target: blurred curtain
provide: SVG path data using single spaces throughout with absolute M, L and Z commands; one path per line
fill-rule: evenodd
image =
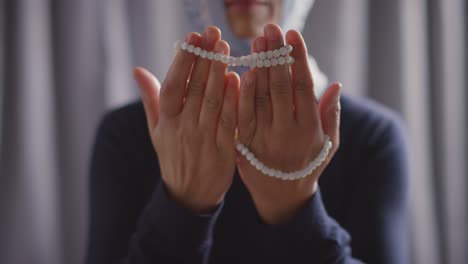
M 11 264 L 34 263 L 42 264 L 83 263 L 87 228 L 87 172 L 90 151 L 98 119 L 107 110 L 137 98 L 137 90 L 131 76 L 132 65 L 146 66 L 162 80 L 171 60 L 174 41 L 183 37 L 184 14 L 180 1 L 126 0 L 0 0 L 0 263 Z M 368 96 L 387 105 L 400 113 L 407 123 L 411 155 L 411 204 L 412 250 L 414 263 L 468 263 L 467 192 L 468 112 L 464 102 L 468 99 L 466 90 L 467 62 L 467 6 L 464 0 L 326 0 L 317 1 L 304 32 L 310 50 L 330 80 L 343 81 L 345 91 L 356 96 Z

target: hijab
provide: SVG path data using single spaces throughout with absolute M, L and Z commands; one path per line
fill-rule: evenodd
M 184 0 L 185 7 L 188 25 L 187 31 L 203 32 L 206 27 L 210 25 L 214 25 L 221 29 L 223 39 L 228 42 L 231 50 L 230 54 L 235 57 L 246 55 L 251 53 L 251 45 L 252 39 L 242 39 L 235 36 L 230 29 L 226 15 L 224 0 Z M 300 31 L 303 29 L 307 16 L 315 1 L 316 0 L 281 0 L 281 4 L 280 21 L 279 25 L 284 32 L 293 29 Z M 316 94 L 318 99 L 328 85 L 328 79 L 320 70 L 314 58 L 310 56 L 309 63 L 314 80 Z M 249 69 L 245 67 L 234 67 L 230 69 L 241 75 Z

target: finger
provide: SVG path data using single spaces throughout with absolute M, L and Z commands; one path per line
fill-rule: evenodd
M 221 109 L 223 101 L 224 88 L 227 65 L 219 61 L 212 61 L 210 66 L 208 79 L 205 92 L 203 97 L 203 101 L 201 107 L 199 122 L 200 127 L 207 130 L 210 133 L 216 131 L 217 122 Z M 229 47 L 227 43 L 223 40 L 218 40 L 215 45 L 215 52 L 227 55 L 229 54 Z
M 158 121 L 159 94 L 160 84 L 156 77 L 144 68 L 138 67 L 133 70 L 135 80 L 136 80 L 140 89 L 140 92 L 145 112 L 149 131 L 151 132 L 153 128 L 157 125 Z
M 338 148 L 339 144 L 339 136 L 340 114 L 340 103 L 341 83 L 333 83 L 324 93 L 321 98 L 319 107 L 320 111 L 320 115 L 322 126 L 324 133 L 330 136 L 332 143 L 334 152 Z
M 281 125 L 290 123 L 294 120 L 293 95 L 291 85 L 291 77 L 288 63 L 283 65 L 279 65 L 269 68 L 269 83 L 273 114 L 273 122 Z M 267 40 L 267 50 L 274 50 L 283 47 L 284 43 L 281 30 L 278 25 L 269 24 L 263 29 Z
M 293 88 L 295 103 L 295 113 L 297 122 L 301 125 L 306 126 L 314 126 L 318 120 L 317 101 L 314 92 L 313 80 L 309 66 L 309 59 L 307 49 L 304 41 L 301 35 L 297 31 L 291 30 L 286 35 L 287 43 L 291 45 L 293 48 L 291 55 L 294 59 L 294 63 L 292 64 Z
M 161 115 L 173 116 L 179 114 L 182 108 L 187 82 L 192 66 L 196 56 L 193 54 L 180 49 L 179 49 L 176 54 L 171 66 L 162 85 L 160 97 L 161 100 L 160 105 Z M 201 36 L 197 33 L 189 33 L 185 40 L 189 43 L 197 47 L 201 41 Z
M 250 71 L 243 74 L 240 86 L 240 93 L 238 107 L 238 125 L 239 141 L 245 145 L 249 146 L 252 140 L 253 136 L 255 132 L 256 121 L 255 110 L 255 94 L 256 74 Z
M 188 86 L 186 93 L 186 98 L 184 106 L 183 105 L 185 115 L 189 115 L 192 120 L 198 122 L 200 111 L 201 102 L 203 97 L 205 88 L 207 83 L 210 67 L 211 61 L 205 58 L 197 57 L 193 67 Z M 202 39 L 200 47 L 203 50 L 212 51 L 214 47 L 216 42 L 221 38 L 221 32 L 217 27 L 209 26 L 202 35 Z
M 260 129 L 264 128 L 268 129 L 271 125 L 272 118 L 272 108 L 270 94 L 268 78 L 269 78 L 269 72 L 267 68 L 255 68 L 254 72 L 256 76 L 255 105 L 255 109 L 256 113 L 257 123 Z M 253 45 L 253 51 L 257 53 L 266 51 L 267 46 L 266 41 L 264 37 L 259 37 L 254 40 Z
M 233 72 L 227 73 L 226 89 L 225 87 L 224 97 L 221 114 L 219 118 L 217 133 L 217 140 L 219 148 L 224 149 L 230 149 L 234 150 L 234 136 L 236 127 L 237 113 L 236 105 L 238 94 L 240 80 L 237 74 Z

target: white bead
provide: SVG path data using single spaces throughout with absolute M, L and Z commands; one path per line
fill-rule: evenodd
M 236 148 L 239 152 L 240 150 L 241 152 L 243 145 L 239 143 L 240 144 L 237 144 Z
M 291 172 L 289 175 L 289 180 L 291 180 L 292 181 L 297 179 L 297 173 L 295 172 Z
M 302 174 L 301 171 L 297 171 L 299 172 L 295 172 L 293 175 L 293 176 L 294 179 L 298 179 L 302 178 Z
M 256 67 L 256 63 L 257 65 L 256 60 L 252 60 L 248 62 L 248 66 L 250 66 L 252 68 Z
M 265 166 L 263 166 L 263 168 L 261 170 L 262 174 L 267 175 L 267 172 L 269 168 Z
M 277 170 L 272 169 L 274 170 L 272 171 L 273 177 L 278 178 L 280 178 L 281 172 Z
M 181 47 L 182 50 L 186 50 L 188 46 L 188 43 L 186 42 L 182 42 Z
M 247 67 L 249 65 L 249 61 L 248 61 L 247 57 L 243 56 L 241 58 L 241 64 L 242 66 Z
M 319 156 L 326 156 L 328 154 L 328 150 L 325 148 L 324 148 L 320 151 Z
M 188 52 L 193 53 L 195 47 L 194 46 L 190 44 L 189 46 L 188 44 L 187 50 Z
M 326 158 L 327 153 L 320 153 L 318 157 L 320 161 L 322 161 Z M 318 163 L 320 164 L 322 162 Z
M 206 59 L 213 60 L 214 56 L 214 53 L 211 51 L 208 52 L 206 57 L 208 58 Z
M 290 56 L 286 56 L 286 63 L 288 64 L 292 64 L 293 60 L 294 59 Z
M 274 66 L 278 65 L 278 59 L 276 58 L 272 58 L 271 61 L 271 66 Z
M 260 162 L 255 166 L 257 170 L 261 171 L 264 167 L 264 165 Z
M 214 60 L 217 61 L 221 61 L 222 55 L 223 54 L 217 53 L 215 54 L 214 55 Z
M 270 67 L 271 65 L 271 61 L 268 59 L 266 59 L 263 61 L 264 67 Z
M 193 53 L 198 56 L 199 54 L 200 56 L 201 48 L 200 47 L 196 47 L 195 49 L 194 47 L 194 52 Z
M 262 59 L 258 59 L 256 62 L 256 67 L 258 68 L 262 68 L 264 66 L 263 61 Z
M 224 55 L 221 55 L 221 61 L 224 65 L 225 64 L 228 62 L 228 56 Z
M 279 176 L 278 176 L 280 179 L 287 180 L 287 174 L 281 171 L 279 171 Z
M 273 52 L 270 50 L 269 49 L 266 53 L 266 57 L 267 59 L 271 59 L 273 56 Z
M 251 159 L 250 162 L 252 166 L 256 166 L 259 162 L 257 158 L 256 159 L 255 157 Z
M 221 60 L 218 60 L 223 63 L 227 63 L 228 57 L 226 55 L 222 54 L 221 55 Z
M 282 171 L 278 171 L 278 174 L 277 178 L 284 180 L 286 180 L 285 175 Z
M 245 156 L 246 155 L 250 152 L 249 151 L 247 148 L 243 148 L 241 151 L 241 154 Z
M 232 66 L 239 66 L 240 64 L 240 59 L 236 57 L 234 57 L 233 64 Z
M 230 57 L 229 58 L 229 65 L 234 66 L 238 65 L 236 63 L 237 58 L 232 56 Z
M 249 162 L 254 156 L 253 153 L 249 152 L 246 156 L 246 158 Z
M 259 59 L 264 60 L 266 57 L 266 53 L 263 51 L 259 53 L 258 56 Z
M 279 57 L 278 60 L 278 64 L 280 65 L 284 65 L 285 63 L 286 62 L 284 57 Z
M 245 67 L 250 67 L 256 62 L 254 60 L 245 59 Z
M 267 173 L 268 176 L 273 177 L 274 177 L 274 169 L 268 168 Z
M 202 50 L 200 53 L 200 57 L 202 58 L 206 58 L 207 52 L 206 50 Z
M 243 152 L 246 153 L 244 152 L 249 152 L 248 148 L 243 145 L 241 145 L 240 153 L 241 151 L 241 153 Z
M 255 52 L 251 54 L 251 59 L 255 61 L 258 59 L 258 53 Z
M 282 47 L 278 50 L 280 51 L 280 55 L 284 56 L 284 54 L 285 56 L 288 52 L 286 47 Z
M 275 49 L 273 52 L 273 57 L 277 58 L 277 56 L 278 58 L 281 54 L 279 49 Z
M 272 177 L 276 178 L 276 170 L 271 168 L 270 169 L 268 172 L 268 175 Z
M 286 48 L 288 53 L 290 53 L 293 49 L 294 48 L 290 45 L 287 45 Z

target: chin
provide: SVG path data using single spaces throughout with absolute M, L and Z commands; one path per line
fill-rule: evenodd
M 263 27 L 268 23 L 270 22 L 266 21 L 256 21 L 253 19 L 247 17 L 243 18 L 237 17 L 230 21 L 231 29 L 234 34 L 235 35 L 240 38 L 244 39 L 248 39 L 257 37 L 263 35 Z

